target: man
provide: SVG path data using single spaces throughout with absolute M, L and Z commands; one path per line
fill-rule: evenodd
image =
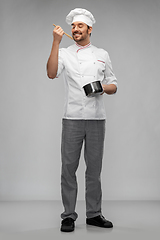
M 72 34 L 75 44 L 74 44 L 67 48 L 58 49 L 64 33 L 63 29 L 59 26 L 55 27 L 53 34 L 53 43 L 51 53 L 48 60 L 47 67 L 47 73 L 49 78 L 53 79 L 63 73 L 65 84 L 65 97 L 64 116 L 62 122 L 62 147 L 61 145 L 62 161 L 61 188 L 64 211 L 61 215 L 62 219 L 61 231 L 66 232 L 74 231 L 75 224 L 74 223 L 78 216 L 75 210 L 77 194 L 77 190 L 76 171 L 78 167 L 81 150 L 84 141 L 84 156 L 86 164 L 86 170 L 85 174 L 86 182 L 86 191 L 85 195 L 86 203 L 86 224 L 107 228 L 113 227 L 112 223 L 104 218 L 101 211 L 101 202 L 102 198 L 101 183 L 100 177 L 101 173 L 103 150 L 105 131 L 105 121 L 106 117 L 103 103 L 103 93 L 110 94 L 114 94 L 117 90 L 117 80 L 112 70 L 111 62 L 108 54 L 105 50 L 97 48 L 90 43 L 90 37 L 92 30 L 92 25 L 96 22 L 93 16 L 89 11 L 80 8 L 76 8 L 69 13 L 66 18 L 66 22 L 72 26 Z M 83 87 L 87 83 L 93 82 L 93 81 L 99 80 L 102 82 L 103 92 L 102 94 L 91 98 L 86 96 Z

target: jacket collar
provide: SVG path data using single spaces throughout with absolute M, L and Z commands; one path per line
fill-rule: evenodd
M 90 43 L 84 46 L 82 46 L 77 43 L 75 43 L 77 54 L 80 50 L 88 48 L 91 46 L 91 41 Z

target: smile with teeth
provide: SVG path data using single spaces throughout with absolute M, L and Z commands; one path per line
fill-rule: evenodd
M 80 36 L 82 34 L 80 33 L 74 33 L 74 36 Z

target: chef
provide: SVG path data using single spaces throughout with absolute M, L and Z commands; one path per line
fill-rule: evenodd
M 86 203 L 86 224 L 106 228 L 112 228 L 113 224 L 102 215 L 101 205 L 102 203 L 101 177 L 101 173 L 105 133 L 105 122 L 106 116 L 103 99 L 105 94 L 114 94 L 117 90 L 117 80 L 113 72 L 110 58 L 107 51 L 98 48 L 92 45 L 90 40 L 92 29 L 95 19 L 91 12 L 85 9 L 77 8 L 69 12 L 66 18 L 66 22 L 71 26 L 72 36 L 75 43 L 67 48 L 59 48 L 64 32 L 60 26 L 55 26 L 53 33 L 53 42 L 51 52 L 47 64 L 47 76 L 52 79 L 57 78 L 63 73 L 65 88 L 65 101 L 64 112 L 62 122 L 62 134 L 61 153 L 62 159 L 61 182 L 61 189 L 64 211 L 61 215 L 62 220 L 61 225 L 61 231 L 66 232 L 74 231 L 75 225 L 75 221 L 79 215 L 75 211 L 77 195 L 77 186 L 76 171 L 78 167 L 82 146 L 84 142 L 84 157 L 86 165 L 85 177 L 86 183 L 85 197 Z M 86 94 L 83 87 L 87 84 L 98 80 L 102 83 L 103 93 L 89 98 Z

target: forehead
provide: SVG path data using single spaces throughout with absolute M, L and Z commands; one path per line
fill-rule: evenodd
M 78 21 L 76 22 L 74 22 L 70 25 L 75 26 L 84 25 L 82 26 L 86 25 L 84 22 Z

